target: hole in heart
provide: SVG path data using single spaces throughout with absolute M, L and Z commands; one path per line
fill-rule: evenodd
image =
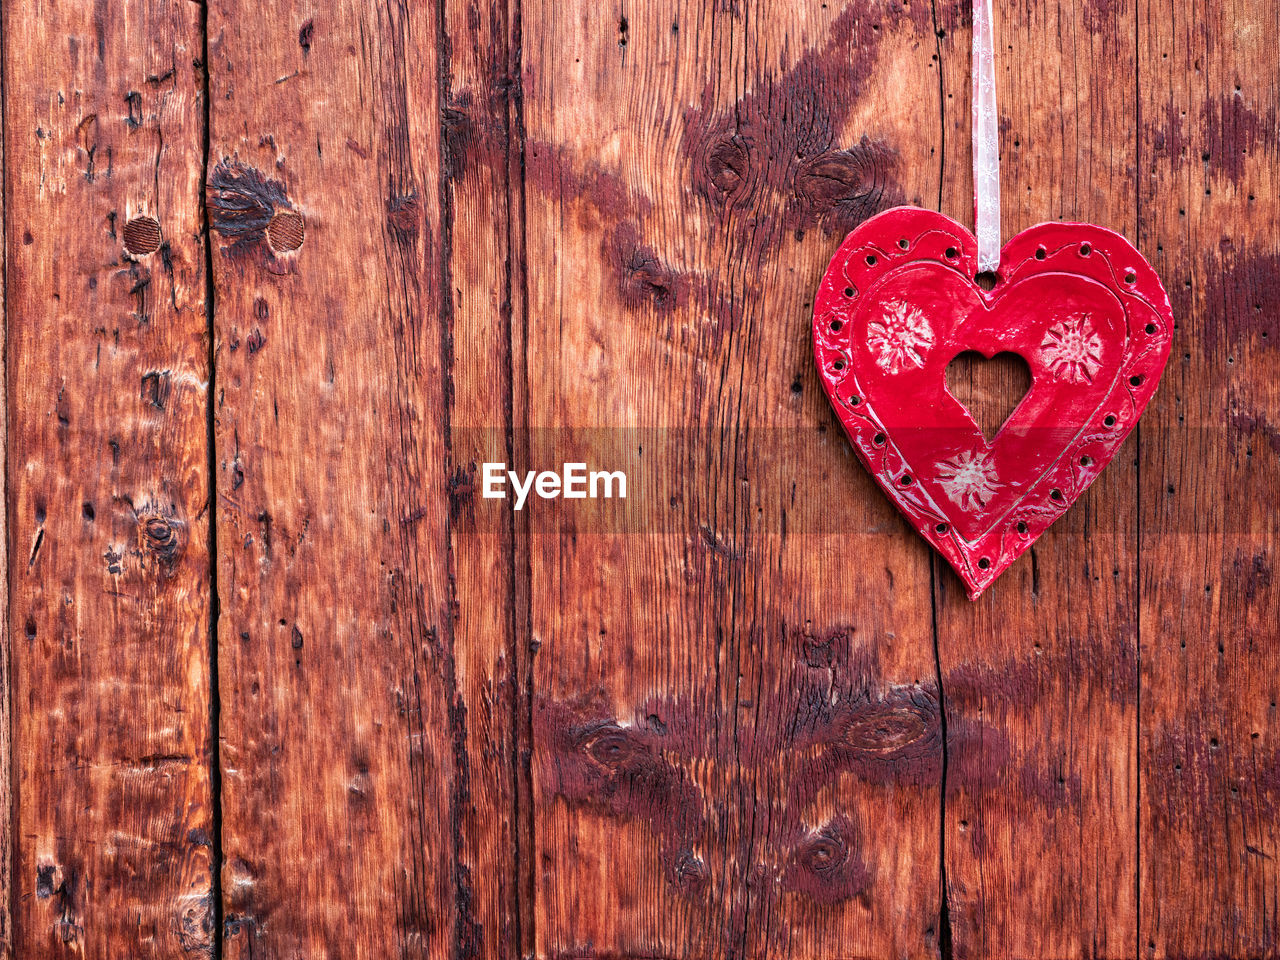
M 966 408 L 987 440 L 991 442 L 1031 387 L 1031 371 L 1025 359 L 1016 353 L 1002 352 L 989 359 L 976 351 L 965 351 L 956 356 L 946 368 L 946 386 L 951 395 Z

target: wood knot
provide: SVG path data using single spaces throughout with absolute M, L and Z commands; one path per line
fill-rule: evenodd
M 271 248 L 276 252 L 288 252 L 298 250 L 304 241 L 304 222 L 301 215 L 293 211 L 283 211 L 274 215 L 267 226 L 266 235 Z
M 388 222 L 399 240 L 410 241 L 417 238 L 421 216 L 421 206 L 416 192 L 405 195 L 395 195 L 388 197 L 386 206 Z
M 545 790 L 570 802 L 619 819 L 641 822 L 660 839 L 663 876 L 686 893 L 705 882 L 706 866 L 691 852 L 703 831 L 705 816 L 702 794 L 687 770 L 669 760 L 654 739 L 659 736 L 646 726 L 627 726 L 594 710 L 549 700 L 538 700 L 535 705 L 535 731 L 547 748 L 549 761 L 542 771 Z
M 179 941 L 184 953 L 209 953 L 214 925 L 214 914 L 211 893 L 194 899 L 182 898 L 188 902 L 180 914 L 179 933 Z
M 885 760 L 892 760 L 923 756 L 932 752 L 939 737 L 939 720 L 936 709 L 931 710 L 928 703 L 905 696 L 891 695 L 882 701 L 863 705 L 854 711 L 845 727 L 842 741 L 862 754 Z
M 123 241 L 126 252 L 132 256 L 144 256 L 155 252 L 160 246 L 162 237 L 159 221 L 146 215 L 129 219 L 123 229 Z
M 628 222 L 620 225 L 614 233 L 612 256 L 619 278 L 620 293 L 624 302 L 631 307 L 651 307 L 662 313 L 673 311 L 687 300 L 687 281 L 678 271 L 663 262 L 652 248 L 641 243 L 637 225 Z
M 713 199 L 724 201 L 730 200 L 748 183 L 750 164 L 750 153 L 746 143 L 741 136 L 736 135 L 722 139 L 712 145 L 708 152 L 706 162 L 706 175 L 715 195 Z
M 848 849 L 844 840 L 838 833 L 821 833 L 811 838 L 804 843 L 798 853 L 798 859 L 808 869 L 817 874 L 829 875 L 837 871 L 848 859 Z
M 141 518 L 139 524 L 143 550 L 158 562 L 166 573 L 171 572 L 185 551 L 186 541 L 185 524 L 178 520 L 160 515 L 150 515 Z
M 794 175 L 794 191 L 799 203 L 799 224 L 821 222 L 829 232 L 845 232 L 880 210 L 888 188 L 891 184 L 890 175 L 893 163 L 893 152 L 882 144 L 864 137 L 859 144 L 849 149 L 825 151 L 803 161 Z
M 868 193 L 866 163 L 859 155 L 847 150 L 824 152 L 803 163 L 794 177 L 796 194 L 818 209 L 828 209 L 840 202 L 855 199 Z
M 815 901 L 826 904 L 838 903 L 864 893 L 870 886 L 871 878 L 869 869 L 859 854 L 861 840 L 856 824 L 842 815 L 801 839 L 794 849 L 784 877 L 784 884 L 788 889 L 805 894 Z
M 602 728 L 586 739 L 583 745 L 584 751 L 597 762 L 608 767 L 617 767 L 625 764 L 637 755 L 637 748 L 623 728 L 610 726 Z
M 709 878 L 709 872 L 704 861 L 691 850 L 684 849 L 668 857 L 666 876 L 671 884 L 687 894 L 695 893 L 705 887 Z

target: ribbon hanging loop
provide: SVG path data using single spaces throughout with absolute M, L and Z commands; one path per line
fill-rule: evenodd
M 979 271 L 995 271 L 999 268 L 1001 247 L 999 150 L 995 87 L 995 53 L 993 31 L 992 0 L 973 0 L 973 42 L 972 55 L 973 111 L 972 142 L 975 201 L 975 230 Z

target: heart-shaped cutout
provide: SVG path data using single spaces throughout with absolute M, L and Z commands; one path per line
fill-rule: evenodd
M 951 562 L 975 598 L 1080 496 L 1111 460 L 1154 393 L 1170 350 L 1174 322 L 1166 293 L 1153 269 L 1121 235 L 1090 224 L 1047 223 L 1022 232 L 1003 248 L 998 279 L 989 291 L 976 282 L 976 240 L 962 225 L 935 212 L 904 206 L 869 219 L 846 238 L 827 269 L 815 302 L 813 343 L 823 385 L 856 451 L 883 489 L 925 538 Z M 1010 350 L 1027 360 L 1032 386 L 994 438 L 989 439 L 946 385 L 946 366 L 966 350 L 990 357 Z
M 1011 351 L 1003 351 L 989 358 L 974 350 L 966 350 L 957 355 L 947 366 L 945 375 L 947 391 L 967 410 L 988 443 L 993 440 L 1030 390 L 1032 375 L 1025 359 Z

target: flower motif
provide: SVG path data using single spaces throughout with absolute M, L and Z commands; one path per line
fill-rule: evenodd
M 935 465 L 939 483 L 949 498 L 963 509 L 968 510 L 983 508 L 999 486 L 996 472 L 988 454 L 974 451 L 963 451 Z
M 868 324 L 867 343 L 876 360 L 877 365 L 889 373 L 897 373 L 903 367 L 923 367 L 925 352 L 934 345 L 934 335 L 928 321 L 922 312 L 898 300 L 888 303 L 881 319 Z
M 1102 341 L 1089 322 L 1087 314 L 1077 313 L 1053 325 L 1048 329 L 1040 346 L 1041 358 L 1055 378 L 1072 382 L 1090 382 L 1101 367 Z

